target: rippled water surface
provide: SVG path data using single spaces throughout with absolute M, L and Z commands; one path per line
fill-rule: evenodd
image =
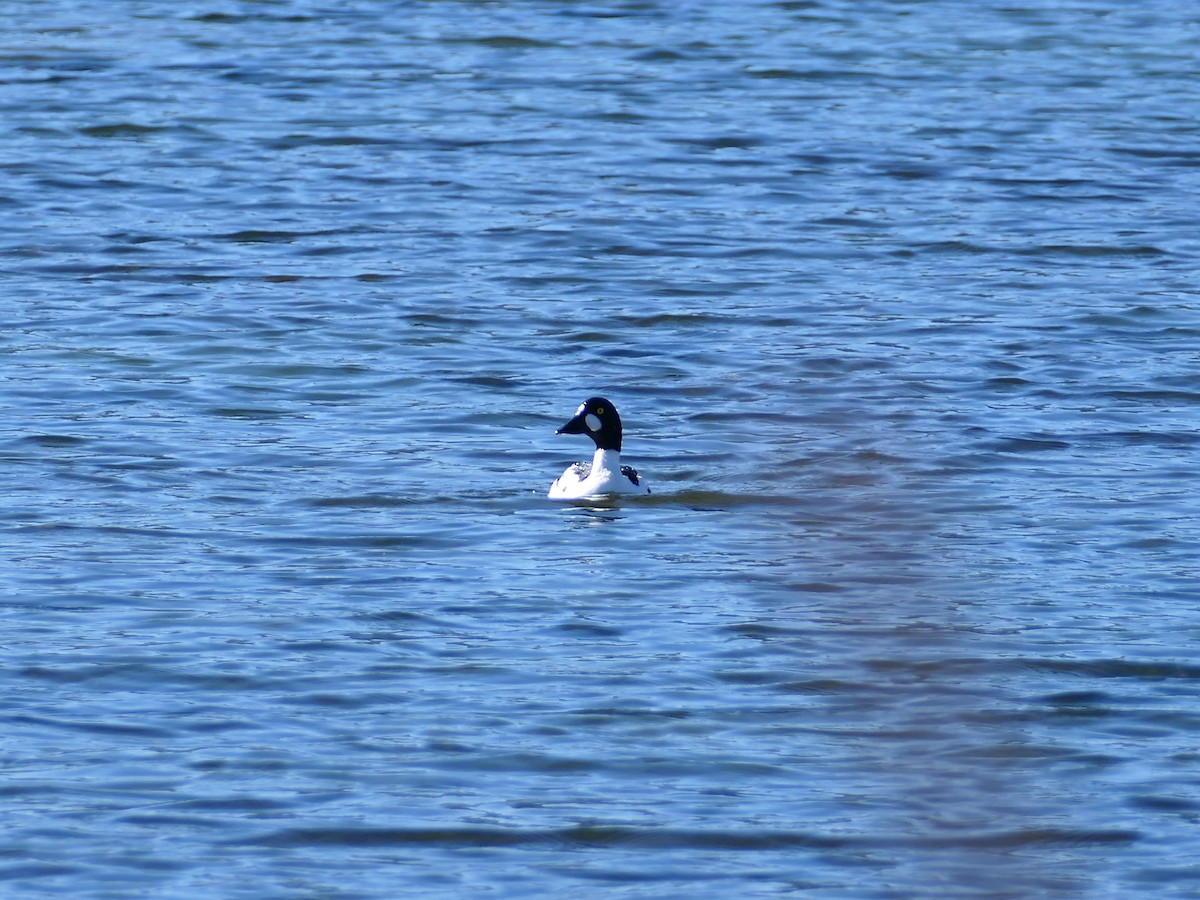
M 630 0 L 493 2 L 12 0 L 0 40 L 1 454 L 3 890 L 78 896 L 1086 897 L 1194 896 L 1200 889 L 1200 520 L 1200 300 L 1196 289 L 1200 16 L 1187 4 Z M 544 491 L 589 441 L 553 434 L 587 395 L 612 397 L 626 420 L 625 458 L 649 479 L 653 495 L 616 504 L 551 504 Z

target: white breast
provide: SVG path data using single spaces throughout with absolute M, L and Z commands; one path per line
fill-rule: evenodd
M 607 494 L 646 494 L 651 492 L 642 478 L 636 486 L 621 470 L 620 457 L 618 451 L 597 449 L 591 463 L 577 463 L 570 467 L 551 485 L 548 495 L 550 499 L 574 500 Z

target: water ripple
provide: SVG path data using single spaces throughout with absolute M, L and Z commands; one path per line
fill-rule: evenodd
M 0 68 L 8 136 L 0 197 L 6 416 L 0 534 L 5 645 L 6 883 L 16 893 L 374 896 L 604 893 L 622 897 L 800 893 L 853 898 L 943 892 L 985 897 L 1185 894 L 1196 882 L 1195 626 L 1197 334 L 1193 27 L 1177 3 L 966 8 L 965 4 L 423 4 L 233 3 L 198 9 L 17 0 L 7 10 Z M 583 398 L 601 392 L 621 405 L 625 456 L 655 488 L 647 498 L 558 505 L 544 499 L 550 480 L 591 446 L 553 431 Z

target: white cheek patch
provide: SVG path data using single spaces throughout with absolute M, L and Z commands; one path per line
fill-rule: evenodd
M 585 418 L 585 423 L 589 431 L 595 432 L 599 430 L 601 426 L 601 423 L 598 417 L 590 413 Z

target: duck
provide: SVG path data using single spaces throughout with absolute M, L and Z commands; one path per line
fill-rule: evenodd
M 621 419 L 614 405 L 604 397 L 591 397 L 583 402 L 569 421 L 557 430 L 555 434 L 587 434 L 594 442 L 596 448 L 591 462 L 578 462 L 569 467 L 550 486 L 547 498 L 555 500 L 576 500 L 611 494 L 651 494 L 649 486 L 634 468 L 621 464 L 622 430 Z

